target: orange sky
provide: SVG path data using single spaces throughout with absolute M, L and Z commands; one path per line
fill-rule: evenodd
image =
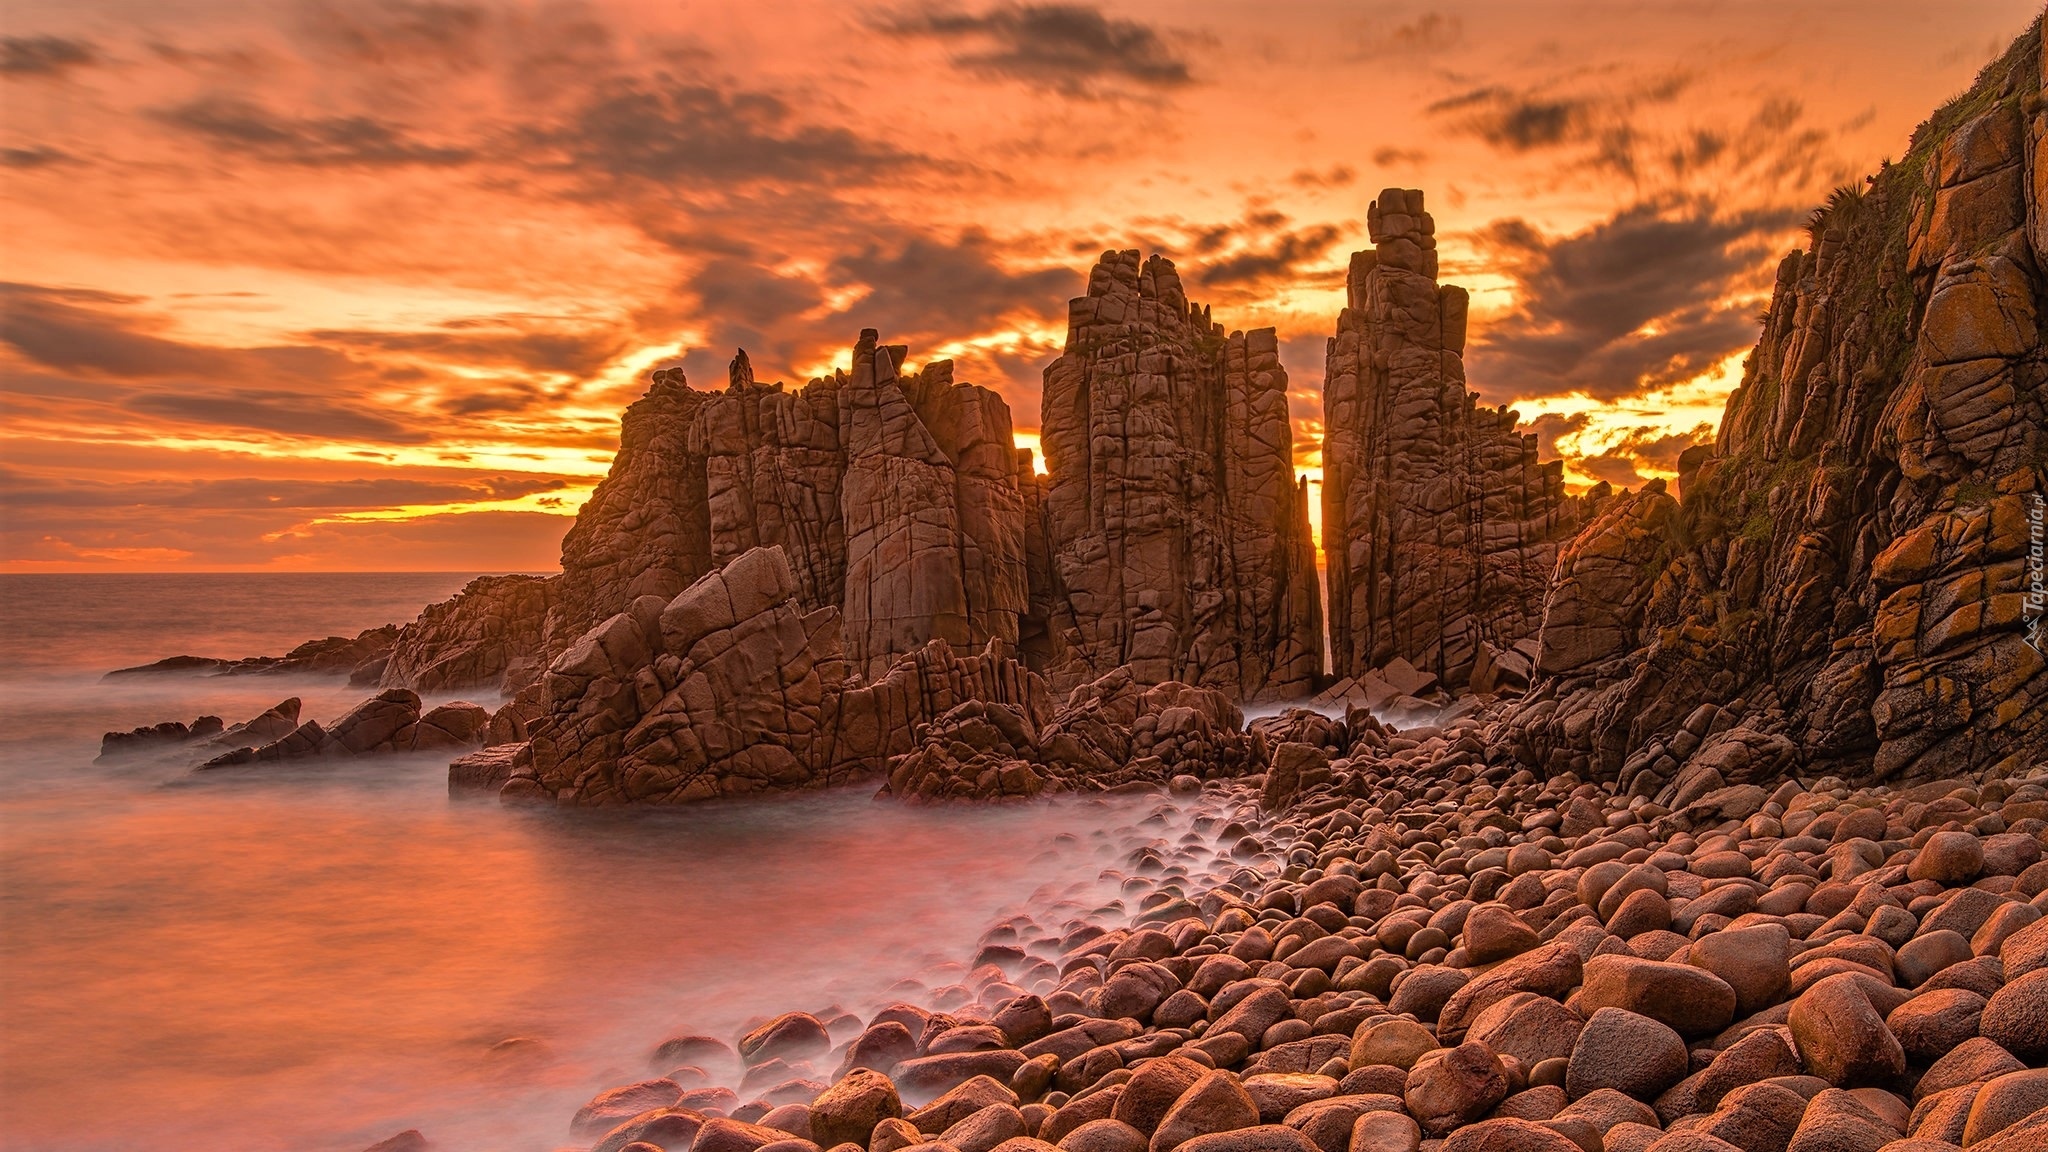
M 746 345 L 762 378 L 799 381 L 839 363 L 862 326 L 1005 392 L 1021 433 L 1036 428 L 1039 372 L 1062 343 L 1065 306 L 1104 247 L 1165 251 L 1225 324 L 1278 326 L 1295 391 L 1299 464 L 1313 476 L 1323 349 L 1372 195 L 1388 184 L 1427 189 L 1450 279 L 1474 290 L 1471 384 L 1491 402 L 1513 401 L 1577 483 L 1667 475 L 1738 377 L 1776 262 L 1825 192 L 1870 170 L 2039 12 L 2033 0 L 1942 3 L 1130 3 L 1091 5 L 549 3 L 197 0 L 13 0 L 0 43 L 0 174 L 7 203 L 0 331 L 0 569 L 550 569 L 570 516 L 610 460 L 618 414 L 650 367 L 681 363 L 700 387 L 720 386 L 733 345 Z

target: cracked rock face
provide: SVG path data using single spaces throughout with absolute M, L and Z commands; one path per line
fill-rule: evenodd
M 1517 413 L 1478 406 L 1466 389 L 1463 361 L 1467 308 L 1465 289 L 1437 283 L 1434 225 L 1418 190 L 1387 189 L 1374 202 L 1368 217 L 1374 250 L 1354 254 L 1347 280 L 1347 302 L 1328 347 L 1324 397 L 1324 523 L 1333 676 L 1358 677 L 1400 658 L 1454 688 L 1471 682 L 1476 667 L 1494 666 L 1539 629 L 1544 593 L 1559 547 L 1580 522 L 1580 501 L 1565 496 L 1561 462 L 1539 465 L 1534 437 L 1516 433 Z
M 1017 640 L 1028 601 L 1025 479 L 1030 465 L 1012 445 L 1010 411 L 996 392 L 952 380 L 950 360 L 930 363 L 913 375 L 901 374 L 906 347 L 880 345 L 874 330 L 865 330 L 854 348 L 851 368 L 793 391 L 757 382 L 744 352 L 734 359 L 723 393 L 692 391 L 678 370 L 657 370 L 647 395 L 627 409 L 613 466 L 564 538 L 560 577 L 485 577 L 407 626 L 384 673 L 384 684 L 425 690 L 494 687 L 512 696 L 592 628 L 644 596 L 669 601 L 701 577 L 757 547 L 780 547 L 793 565 L 796 600 L 807 611 L 831 607 L 840 613 L 851 670 L 872 678 L 886 674 L 896 658 L 937 639 L 964 647 Z
M 579 805 L 686 802 L 718 796 L 831 785 L 881 771 L 890 757 L 908 750 L 918 725 L 966 700 L 984 700 L 1039 717 L 1050 711 L 1042 682 L 1001 653 L 999 640 L 978 656 L 956 657 L 943 640 L 934 640 L 895 661 L 885 674 L 869 682 L 852 677 L 837 607 L 803 608 L 794 570 L 780 546 L 751 549 L 667 601 L 647 596 L 592 629 L 552 662 L 545 676 L 539 718 L 528 724 L 528 741 L 511 754 L 502 794 Z
M 523 575 L 476 577 L 450 600 L 429 606 L 415 621 L 400 628 L 382 670 L 381 685 L 430 692 L 492 687 L 511 694 L 537 677 L 543 629 L 560 583 L 555 579 Z
M 1321 670 L 1320 606 L 1304 484 L 1295 482 L 1284 372 L 1272 328 L 1228 334 L 1187 298 L 1172 263 L 1157 256 L 1140 263 L 1137 251 L 1107 252 L 1090 274 L 1087 294 L 1071 302 L 1067 350 L 1045 373 L 1041 436 L 1049 472 L 1043 498 L 1047 639 L 1044 667 L 1055 688 L 1067 689 L 1126 666 L 1140 683 L 1186 682 L 1243 700 L 1305 698 Z
M 691 447 L 692 431 L 708 396 L 690 389 L 679 370 L 666 369 L 655 372 L 648 393 L 628 407 L 621 420 L 620 446 L 608 473 L 578 515 L 562 544 L 562 571 L 546 623 L 542 663 L 640 596 L 671 598 L 713 567 L 705 460 Z
M 885 793 L 912 802 L 976 799 L 1023 799 L 1056 792 L 1105 790 L 1127 785 L 1180 781 L 1183 788 L 1257 771 L 1265 758 L 1262 737 L 1245 731 L 1242 713 L 1223 693 L 1175 682 L 1149 686 L 1137 683 L 1127 668 L 1075 689 L 1055 712 L 1035 714 L 1021 707 L 973 700 L 956 706 L 918 730 L 918 747 L 891 758 Z
M 1810 223 L 1811 245 L 1783 260 L 1764 327 L 1713 446 L 1682 457 L 1680 500 L 1637 494 L 1604 511 L 1567 549 L 1549 598 L 1541 645 L 1549 682 L 1522 716 L 1519 754 L 1536 766 L 1624 776 L 1632 793 L 1663 799 L 1700 781 L 1761 782 L 1794 764 L 1860 779 L 1915 781 L 1956 777 L 2048 751 L 2048 660 L 2026 640 L 2028 516 L 2048 487 L 2048 421 L 2043 421 L 2048 365 L 2039 341 L 2048 191 L 2040 176 L 2048 115 L 2041 107 L 2042 49 L 2038 27 L 1916 132 L 1906 156 L 1861 186 L 1840 190 Z M 1753 756 L 1714 761 L 1682 723 L 1704 701 L 1740 718 Z M 1616 595 L 1632 572 L 1640 592 Z
M 863 674 L 880 675 L 894 658 L 932 640 L 973 646 L 992 638 L 1014 642 L 1024 604 L 1023 510 L 1007 406 L 992 391 L 952 383 L 950 361 L 931 365 L 914 378 L 899 379 L 896 364 L 905 349 L 876 346 L 876 334 L 868 329 L 855 349 L 852 374 L 841 390 L 841 431 L 847 460 L 842 498 L 847 543 L 845 617 L 849 653 Z

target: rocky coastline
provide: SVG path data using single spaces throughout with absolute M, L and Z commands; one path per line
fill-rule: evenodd
M 1160 805 L 1194 805 L 1196 835 L 1136 844 L 1121 875 L 1135 914 L 1011 919 L 992 928 L 949 985 L 857 1018 L 837 1009 L 758 1019 L 738 1036 L 675 1035 L 647 1054 L 651 1078 L 600 1092 L 570 1122 L 570 1135 L 595 1152 L 889 1152 L 923 1146 L 934 1152 L 1470 1152 L 1932 1152 L 1960 1148 L 2023 1152 L 2048 1141 L 2048 767 L 2019 778 L 1901 789 L 1853 787 L 1837 778 L 1720 788 L 1672 809 L 1569 775 L 1543 780 L 1496 751 L 1494 721 L 1472 715 L 1444 726 L 1358 736 L 1296 717 L 1321 743 L 1281 742 L 1265 776 L 1207 784 L 1178 776 Z M 408 1132 L 379 1149 L 431 1147 Z
M 1004 400 L 863 330 L 843 369 L 794 389 L 758 382 L 743 350 L 716 392 L 663 368 L 624 416 L 616 461 L 564 540 L 559 576 L 484 576 L 415 620 L 249 662 L 181 657 L 129 673 L 343 672 L 380 693 L 329 726 L 299 718 L 296 700 L 231 729 L 212 716 L 108 735 L 104 754 L 203 747 L 207 769 L 445 749 L 451 787 L 561 808 L 681 802 L 860 784 L 895 802 L 1032 801 L 1063 793 L 1144 793 L 1197 813 L 1188 837 L 1132 848 L 1129 916 L 1048 918 L 994 928 L 953 987 L 866 1014 L 789 1012 L 733 1036 L 674 1036 L 651 1055 L 652 1078 L 601 1093 L 569 1125 L 591 1152 L 1875 1152 L 2026 1152 L 2048 1143 L 2048 657 L 2030 641 L 2029 549 L 2048 491 L 2048 98 L 2041 22 L 1915 133 L 1906 154 L 1815 212 L 1807 246 L 1784 257 L 1760 337 L 1713 444 L 1685 453 L 1676 482 L 1571 495 L 1511 411 L 1478 405 L 1464 378 L 1465 293 L 1438 281 L 1433 222 L 1417 189 L 1379 195 L 1328 346 L 1321 581 L 1273 330 L 1217 325 L 1165 259 L 1112 250 L 1093 269 L 1043 393 L 1044 475 L 1014 446 Z M 492 699 L 427 707 L 421 693 Z M 407 1132 L 379 1152 L 431 1146 Z

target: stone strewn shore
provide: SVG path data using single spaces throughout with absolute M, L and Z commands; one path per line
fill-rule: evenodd
M 2048 1147 L 2048 770 L 1905 790 L 1853 789 L 1834 779 L 1722 787 L 1674 810 L 1566 775 L 1546 781 L 1486 755 L 1490 719 L 1473 716 L 1439 729 L 1367 730 L 1333 761 L 1323 745 L 1281 744 L 1271 773 L 1199 792 L 1210 811 L 1176 847 L 1133 854 L 1140 912 L 1114 929 L 1086 921 L 992 931 L 960 985 L 865 1019 L 788 1013 L 734 1037 L 677 1036 L 653 1055 L 659 1077 L 602 1093 L 573 1119 L 579 1143 L 600 1152 L 889 1152 L 922 1145 L 934 1152 L 1494 1152 L 1932 1152 L 1960 1148 L 2013 1152 Z

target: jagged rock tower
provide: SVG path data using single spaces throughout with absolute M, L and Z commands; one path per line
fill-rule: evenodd
M 1517 413 L 1475 405 L 1463 370 L 1468 295 L 1461 287 L 1438 284 L 1434 226 L 1419 190 L 1387 189 L 1371 206 L 1368 219 L 1374 250 L 1353 255 L 1347 280 L 1347 302 L 1328 347 L 1325 386 L 1323 545 L 1328 572 L 1332 675 L 1357 676 L 1400 657 L 1451 685 L 1466 684 L 1477 662 L 1497 660 L 1538 631 L 1545 589 L 1559 545 L 1578 525 L 1580 503 L 1564 493 L 1561 462 L 1539 465 L 1534 437 L 1516 434 Z
M 1019 484 L 1030 468 L 1012 445 L 1010 413 L 999 394 L 953 380 L 951 361 L 928 362 L 915 375 L 901 375 L 908 347 L 881 345 L 870 328 L 856 342 L 850 368 L 791 391 L 757 382 L 743 350 L 732 362 L 724 392 L 695 392 L 675 369 L 657 371 L 648 395 L 627 409 L 615 464 L 563 542 L 563 570 L 546 627 L 548 659 L 640 595 L 668 598 L 755 547 L 780 545 L 791 562 L 801 607 L 841 609 L 851 668 L 864 676 L 880 676 L 897 657 L 937 638 L 968 649 L 994 639 L 1015 643 L 1026 602 L 1024 494 Z
M 1189 303 L 1172 263 L 1131 250 L 1105 253 L 1090 273 L 1087 294 L 1072 301 L 1065 353 L 1043 374 L 1042 443 L 1049 472 L 1042 502 L 1047 562 L 1045 671 L 1059 690 L 1127 665 L 1141 684 L 1176 680 L 1219 689 L 1242 701 L 1307 696 L 1321 665 L 1321 620 L 1305 486 L 1295 481 L 1285 373 L 1273 328 L 1226 334 L 1203 308 Z

